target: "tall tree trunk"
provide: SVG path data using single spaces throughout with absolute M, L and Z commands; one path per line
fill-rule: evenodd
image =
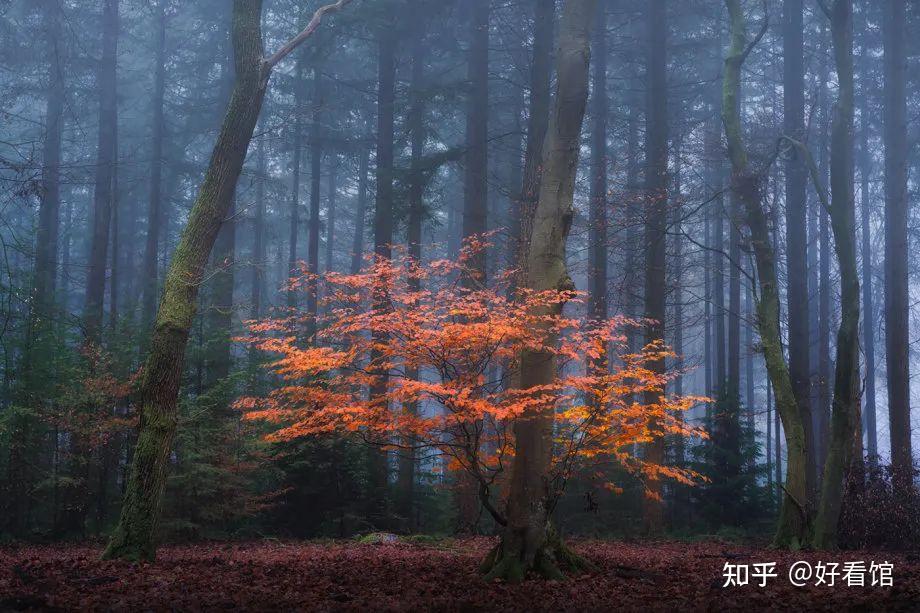
M 63 65 L 65 55 L 61 35 L 61 5 L 59 0 L 47 0 L 43 3 L 45 36 L 48 61 L 48 75 L 40 184 L 40 195 L 33 281 L 26 334 L 20 365 L 20 387 L 27 396 L 40 389 L 44 381 L 50 379 L 52 374 L 42 360 L 36 360 L 36 351 L 44 339 L 50 339 L 55 301 L 55 290 L 60 232 L 60 178 L 64 99 L 65 95 Z M 1 525 L 11 534 L 18 535 L 25 533 L 28 511 L 28 501 L 35 477 L 28 456 L 34 443 L 32 437 L 37 425 L 32 418 L 18 412 L 10 418 L 7 471 L 2 507 L 5 517 Z M 6 367 L 4 371 L 4 386 L 10 388 L 12 368 Z M 29 407 L 38 399 L 26 397 L 20 400 Z M 52 467 L 57 468 L 56 455 Z
M 103 46 L 97 81 L 99 96 L 99 126 L 93 206 L 93 218 L 88 265 L 84 319 L 86 339 L 91 344 L 99 343 L 102 323 L 108 247 L 110 230 L 116 143 L 115 139 L 116 109 L 116 57 L 119 22 L 118 11 L 118 0 L 105 0 L 102 11 Z
M 408 203 L 407 252 L 411 261 L 420 263 L 422 255 L 422 230 L 424 179 L 421 163 L 424 145 L 424 106 L 423 87 L 425 52 L 426 48 L 423 35 L 426 22 L 422 17 L 421 3 L 417 1 L 414 7 L 419 15 L 412 46 L 412 64 L 410 88 L 410 106 L 407 121 L 411 152 Z M 397 511 L 404 519 L 409 532 L 416 529 L 415 513 L 415 486 L 417 457 L 411 441 L 407 441 L 406 448 L 400 452 L 398 471 L 398 500 Z M 403 408 L 409 415 L 418 415 L 418 402 L 411 402 Z M 418 367 L 407 368 L 406 379 L 417 380 L 419 376 Z M 412 276 L 409 282 L 411 291 L 419 291 L 421 284 L 417 276 Z
M 573 215 L 573 197 L 580 142 L 580 134 L 587 100 L 590 45 L 590 23 L 595 14 L 595 0 L 566 0 L 561 19 L 557 57 L 557 88 L 543 149 L 544 170 L 541 177 L 538 204 L 534 214 L 525 287 L 537 291 L 570 289 L 574 286 L 567 272 L 565 249 Z M 511 474 L 506 524 L 499 544 L 482 565 L 489 579 L 500 577 L 510 581 L 520 581 L 530 569 L 547 576 L 560 577 L 560 566 L 577 566 L 577 559 L 550 530 L 550 517 L 559 495 L 549 474 L 552 456 L 553 411 L 547 410 L 526 419 L 519 419 L 514 423 L 515 451 Z M 551 383 L 557 377 L 556 364 L 552 355 L 539 352 L 524 352 L 521 358 L 521 388 L 526 389 Z
M 840 270 L 841 304 L 841 319 L 838 331 L 832 407 L 828 445 L 821 488 L 821 495 L 814 530 L 814 545 L 820 548 L 836 547 L 837 529 L 844 492 L 845 480 L 852 462 L 862 459 L 862 442 L 860 433 L 859 324 L 861 298 L 856 257 L 855 212 L 853 188 L 853 136 L 854 90 L 852 39 L 852 0 L 835 0 L 829 14 L 838 84 L 838 98 L 834 115 L 831 139 L 831 198 L 829 213 Z
M 395 70 L 395 61 L 397 42 L 393 23 L 380 29 L 378 44 L 377 143 L 376 168 L 376 196 L 374 218 L 374 256 L 379 259 L 390 260 L 393 235 L 394 190 L 393 185 L 394 163 Z M 368 450 L 368 482 L 367 513 L 372 522 L 379 523 L 386 521 L 388 514 L 387 500 L 388 478 L 387 455 L 385 451 L 372 447 Z M 369 390 L 370 398 L 387 404 L 386 393 L 389 375 L 388 370 L 374 366 L 383 358 L 375 351 L 371 355 L 374 378 Z M 383 288 L 378 287 L 373 290 L 373 309 L 384 311 L 387 307 L 388 299 Z M 386 341 L 377 332 L 379 343 Z
M 807 169 L 800 152 L 793 150 L 786 160 L 785 169 L 787 298 L 789 371 L 795 396 L 805 429 L 806 456 L 814 458 L 814 437 L 810 402 L 811 388 L 809 298 L 808 287 L 806 218 L 807 202 L 806 197 Z M 793 138 L 804 141 L 804 55 L 803 0 L 788 0 L 783 5 L 783 101 L 784 133 Z M 815 470 L 807 470 L 808 492 L 814 492 Z
M 294 129 L 293 142 L 293 153 L 291 165 L 292 178 L 289 214 L 288 267 L 287 276 L 295 274 L 299 253 L 300 217 L 300 182 L 302 150 L 303 145 L 304 85 L 304 63 L 303 52 L 298 55 L 295 71 Z M 286 293 L 286 302 L 289 309 L 297 306 L 297 291 L 291 286 Z
M 878 457 L 877 438 L 875 341 L 875 310 L 873 294 L 873 266 L 871 246 L 871 208 L 869 186 L 870 179 L 873 169 L 872 155 L 869 146 L 869 116 L 868 101 L 871 88 L 869 74 L 868 50 L 864 40 L 861 51 L 863 84 L 860 115 L 860 174 L 861 248 L 863 295 L 863 346 L 865 354 L 865 392 L 863 410 L 864 427 L 866 438 L 866 453 L 871 463 L 876 466 Z
M 668 135 L 666 55 L 667 37 L 666 4 L 663 0 L 648 0 L 647 25 L 648 38 L 647 83 L 645 194 L 646 199 L 644 252 L 645 260 L 645 317 L 648 321 L 645 331 L 645 344 L 664 340 L 665 319 L 667 210 L 668 206 Z M 663 531 L 663 505 L 660 497 L 661 481 L 654 477 L 649 479 L 647 486 L 651 495 L 645 497 L 644 530 L 648 535 Z M 661 465 L 664 460 L 664 438 L 659 438 L 645 446 L 645 461 Z M 660 402 L 660 393 L 646 392 L 644 403 L 650 405 Z M 663 358 L 648 365 L 653 371 L 664 372 L 665 364 Z
M 310 132 L 310 154 L 311 170 L 310 211 L 308 237 L 308 267 L 311 274 L 316 275 L 319 271 L 320 204 L 321 176 L 323 151 L 321 127 L 323 99 L 322 84 L 322 76 L 318 67 L 313 68 L 313 108 Z M 307 288 L 307 310 L 309 321 L 307 333 L 307 338 L 312 340 L 316 332 L 316 320 L 318 312 L 318 290 L 317 277 L 312 276 L 308 279 Z
M 466 128 L 466 143 L 462 235 L 465 240 L 483 234 L 487 229 L 488 205 L 487 147 L 488 135 L 488 108 L 489 92 L 488 85 L 490 0 L 472 0 L 468 3 L 470 12 L 467 75 L 470 85 L 467 103 Z M 461 532 L 477 532 L 480 507 L 478 485 L 468 471 L 457 471 L 456 478 L 457 530 Z M 463 284 L 471 290 L 487 283 L 487 255 L 484 249 L 473 255 L 468 264 L 468 274 L 464 275 Z M 465 442 L 470 454 L 478 455 L 480 425 L 463 428 L 463 433 L 472 433 Z
M 818 254 L 816 319 L 817 324 L 816 345 L 816 367 L 815 388 L 816 408 L 812 411 L 811 435 L 806 428 L 806 444 L 810 444 L 810 469 L 816 473 L 808 476 L 816 496 L 820 487 L 819 479 L 826 455 L 830 412 L 830 329 L 831 305 L 830 270 L 831 254 L 828 215 L 824 207 L 816 201 L 817 232 L 816 245 Z M 829 79 L 829 70 L 826 58 L 826 25 L 822 25 L 822 29 L 817 100 L 818 112 L 819 181 L 823 183 L 827 178 L 828 124 L 829 107 L 827 83 Z
M 516 264 L 523 272 L 526 268 L 533 215 L 539 195 L 540 177 L 542 166 L 542 149 L 548 123 L 551 93 L 550 86 L 555 4 L 554 0 L 534 0 L 534 25 L 532 58 L 530 76 L 530 93 L 523 175 L 518 205 L 514 211 L 515 215 L 511 225 L 515 240 L 518 257 Z
M 759 293 L 757 304 L 757 324 L 768 373 L 774 390 L 777 410 L 781 417 L 785 433 L 787 453 L 787 469 L 783 501 L 774 542 L 780 547 L 806 543 L 808 525 L 807 510 L 804 506 L 807 499 L 805 440 L 802 419 L 794 394 L 790 375 L 785 359 L 779 322 L 780 312 L 775 250 L 767 214 L 764 208 L 758 175 L 749 168 L 747 152 L 744 145 L 741 118 L 738 105 L 741 87 L 741 69 L 749 51 L 756 40 L 748 42 L 745 30 L 745 20 L 740 0 L 726 0 L 730 21 L 730 45 L 725 59 L 722 108 L 723 122 L 732 169 L 731 187 L 744 208 L 745 222 L 750 233 L 750 243 L 756 264 Z
M 333 155 L 328 165 L 327 192 L 327 217 L 325 226 L 325 258 L 324 271 L 329 272 L 334 270 L 334 246 L 337 206 L 338 184 L 338 174 L 340 159 L 337 155 Z
M 363 259 L 365 226 L 365 222 L 367 211 L 367 193 L 370 149 L 362 146 L 359 155 L 357 184 L 358 182 L 358 196 L 354 219 L 354 231 L 352 247 L 352 257 L 350 269 L 351 274 L 356 274 L 360 271 Z
M 910 410 L 908 244 L 907 153 L 906 77 L 907 57 L 905 39 L 905 0 L 891 0 L 884 5 L 884 76 L 885 208 L 885 292 L 884 309 L 889 427 L 893 469 L 899 488 L 912 483 L 912 465 Z
M 150 185 L 147 227 L 143 271 L 143 287 L 142 320 L 145 333 L 149 330 L 154 318 L 158 293 L 158 252 L 162 219 L 162 184 L 163 150 L 165 123 L 164 115 L 166 42 L 166 19 L 164 7 L 165 0 L 158 0 L 156 5 L 154 90 L 152 101 L 152 144 L 150 170 Z
M 589 317 L 596 320 L 605 320 L 608 316 L 607 293 L 607 174 L 608 170 L 607 129 L 608 98 L 607 93 L 607 2 L 600 2 L 593 34 L 592 55 L 594 59 L 591 98 L 591 172 L 589 226 L 589 282 L 590 296 Z M 598 368 L 605 368 L 606 358 L 599 360 Z
M 342 7 L 347 0 L 319 8 L 307 28 L 270 57 L 262 59 L 261 0 L 234 0 L 232 35 L 236 76 L 232 96 L 202 183 L 168 270 L 150 344 L 150 352 L 143 370 L 137 394 L 140 417 L 138 437 L 120 518 L 102 557 L 152 560 L 155 556 L 155 539 L 160 512 L 160 504 L 165 485 L 168 459 L 176 429 L 178 394 L 185 350 L 194 318 L 198 291 L 209 256 L 221 225 L 230 209 L 236 185 L 259 114 L 272 68 L 316 30 L 323 15 Z

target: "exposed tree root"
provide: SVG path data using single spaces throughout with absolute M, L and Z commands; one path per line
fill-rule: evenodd
M 511 583 L 521 582 L 530 571 L 546 579 L 559 580 L 566 578 L 565 572 L 595 571 L 597 567 L 587 559 L 570 549 L 553 530 L 548 530 L 542 544 L 535 548 L 527 547 L 524 538 L 509 538 L 506 534 L 500 543 L 491 549 L 480 566 L 480 570 L 485 576 L 486 581 L 501 580 Z

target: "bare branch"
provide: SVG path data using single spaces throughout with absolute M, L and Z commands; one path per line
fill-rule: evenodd
M 270 71 L 283 59 L 292 52 L 302 43 L 313 34 L 326 14 L 336 12 L 348 4 L 352 0 L 338 0 L 334 3 L 323 6 L 316 10 L 307 26 L 296 36 L 290 40 L 269 57 L 263 60 L 263 71 L 266 73 Z
M 761 40 L 767 31 L 769 26 L 769 16 L 767 2 L 764 0 L 763 4 L 764 16 L 759 32 L 755 37 L 746 47 L 741 56 L 742 65 L 754 48 Z

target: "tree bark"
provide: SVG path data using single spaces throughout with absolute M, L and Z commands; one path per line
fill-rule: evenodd
M 607 295 L 607 175 L 608 169 L 607 128 L 608 101 L 607 88 L 607 17 L 606 2 L 600 2 L 593 34 L 592 55 L 594 62 L 592 67 L 593 77 L 591 96 L 591 170 L 589 228 L 589 282 L 590 294 L 589 317 L 596 320 L 606 320 L 608 314 Z M 606 362 L 605 357 L 596 366 L 604 369 Z
M 426 21 L 419 16 L 412 47 L 412 64 L 410 88 L 410 106 L 407 121 L 410 143 L 410 172 L 408 201 L 409 209 L 407 233 L 407 254 L 413 262 L 421 262 L 422 252 L 422 231 L 424 179 L 421 163 L 424 146 L 424 119 L 425 109 L 423 91 L 425 52 L 426 48 L 423 35 Z M 417 457 L 411 441 L 407 441 L 406 447 L 399 455 L 397 512 L 404 518 L 409 531 L 415 531 L 415 486 Z M 412 402 L 403 407 L 409 415 L 418 415 L 418 402 Z M 411 291 L 418 291 L 421 286 L 419 278 L 413 275 L 409 281 Z M 406 379 L 418 380 L 418 367 L 407 368 Z M 419 1 L 414 8 L 418 15 L 423 15 Z
M 776 407 L 782 421 L 786 439 L 787 463 L 785 490 L 775 537 L 775 545 L 783 547 L 801 545 L 807 542 L 808 528 L 807 489 L 805 476 L 806 464 L 804 428 L 785 359 L 779 322 L 780 312 L 775 250 L 760 189 L 759 178 L 749 167 L 747 152 L 744 145 L 741 118 L 737 102 L 740 96 L 742 66 L 751 48 L 758 39 L 748 42 L 745 30 L 745 20 L 740 0 L 726 0 L 730 21 L 730 45 L 725 59 L 722 108 L 723 122 L 732 169 L 731 187 L 743 206 L 757 271 L 759 294 L 756 306 L 758 328 L 767 369 L 774 391 Z
M 319 273 L 320 201 L 323 150 L 321 126 L 323 106 L 322 76 L 318 67 L 313 68 L 313 107 L 310 132 L 310 153 L 311 171 L 310 210 L 308 236 L 308 267 L 311 274 L 315 275 Z M 309 319 L 307 338 L 312 342 L 316 332 L 316 320 L 318 312 L 318 288 L 317 277 L 311 275 L 307 284 L 307 311 Z
M 165 487 L 168 459 L 176 429 L 178 393 L 183 364 L 183 356 L 194 317 L 199 286 L 219 229 L 230 208 L 236 185 L 264 98 L 272 68 L 285 54 L 262 59 L 261 0 L 234 0 L 232 35 L 236 76 L 232 95 L 204 178 L 166 275 L 163 294 L 156 317 L 148 355 L 137 391 L 140 418 L 138 438 L 118 524 L 102 557 L 152 560 L 155 556 L 155 541 L 162 495 Z M 318 9 L 308 26 L 296 39 L 302 41 L 316 29 L 323 15 L 340 8 L 347 0 Z
M 394 191 L 393 187 L 394 161 L 395 70 L 395 59 L 397 43 L 394 24 L 390 23 L 379 32 L 378 49 L 377 148 L 376 163 L 376 195 L 374 219 L 374 254 L 376 258 L 389 260 L 391 256 L 391 244 L 393 240 L 393 225 Z M 374 523 L 381 524 L 387 520 L 388 512 L 387 500 L 388 478 L 387 453 L 372 445 L 368 451 L 368 516 Z M 370 358 L 375 380 L 370 386 L 370 398 L 385 404 L 389 375 L 388 370 L 375 367 L 382 357 L 374 350 Z M 373 308 L 378 311 L 387 309 L 388 298 L 383 288 L 378 287 L 373 290 Z M 380 344 L 386 340 L 379 333 L 375 333 Z
M 527 126 L 522 183 L 520 195 L 511 225 L 516 245 L 516 264 L 523 275 L 526 268 L 533 215 L 539 195 L 540 177 L 542 166 L 542 149 L 548 123 L 551 92 L 550 87 L 555 0 L 534 0 L 534 26 L 530 86 L 529 112 Z
M 807 262 L 806 209 L 807 169 L 799 151 L 791 151 L 786 161 L 785 170 L 787 298 L 789 371 L 796 400 L 805 430 L 806 456 L 814 458 L 811 408 L 810 403 L 811 388 L 809 299 Z M 803 0 L 788 0 L 783 5 L 783 98 L 784 132 L 792 138 L 804 141 L 804 55 Z M 809 480 L 808 492 L 814 491 L 814 471 L 810 470 L 806 474 Z
M 841 302 L 841 318 L 838 330 L 832 407 L 828 445 L 814 534 L 814 545 L 819 548 L 832 548 L 836 546 L 837 530 L 844 492 L 845 480 L 853 462 L 862 459 L 862 442 L 860 434 L 859 325 L 861 299 L 856 258 L 855 209 L 853 190 L 853 130 L 854 88 L 852 42 L 852 0 L 834 0 L 829 16 L 838 84 L 838 97 L 833 122 L 831 141 L 831 199 L 829 213 L 840 272 Z
M 158 291 L 158 259 L 162 205 L 161 201 L 162 185 L 163 147 L 165 124 L 164 113 L 166 44 L 166 20 L 164 6 L 165 0 L 159 0 L 156 5 L 154 91 L 152 101 L 152 131 L 149 199 L 143 270 L 142 322 L 146 334 L 152 324 L 155 314 Z
M 872 465 L 876 465 L 878 457 L 877 438 L 876 395 L 875 330 L 876 323 L 873 290 L 873 266 L 871 244 L 871 207 L 869 191 L 869 183 L 873 168 L 871 152 L 869 148 L 869 116 L 868 101 L 871 89 L 868 77 L 868 51 L 864 40 L 862 47 L 863 73 L 865 81 L 861 98 L 860 125 L 861 146 L 860 151 L 860 189 L 861 251 L 863 291 L 863 344 L 865 355 L 865 393 L 863 409 L 864 428 L 866 439 L 866 453 Z
M 573 215 L 573 193 L 578 161 L 581 128 L 587 99 L 590 46 L 590 23 L 595 14 L 595 0 L 566 0 L 562 14 L 556 63 L 557 90 L 543 147 L 544 166 L 529 246 L 526 286 L 535 291 L 572 289 L 573 285 L 567 271 L 565 249 Z M 548 577 L 561 577 L 561 567 L 579 567 L 581 562 L 550 529 L 550 516 L 561 492 L 551 476 L 553 411 L 548 409 L 527 419 L 518 419 L 514 425 L 515 447 L 508 501 L 507 523 L 499 544 L 482 565 L 488 579 L 500 578 L 520 582 L 528 571 L 534 570 Z M 522 355 L 520 385 L 525 389 L 550 383 L 557 377 L 555 360 L 551 354 L 530 351 Z
M 645 215 L 645 317 L 647 321 L 644 340 L 646 344 L 664 340 L 666 309 L 665 297 L 666 287 L 666 249 L 668 197 L 668 135 L 666 54 L 667 38 L 666 3 L 662 0 L 649 0 L 647 17 L 648 49 L 646 76 L 647 106 L 646 116 Z M 659 534 L 664 528 L 663 503 L 661 499 L 661 480 L 651 477 L 646 485 L 650 493 L 644 499 L 644 531 L 648 534 Z M 663 464 L 665 455 L 665 443 L 662 437 L 646 445 L 645 460 L 654 464 Z M 660 402 L 660 393 L 647 391 L 644 398 L 645 404 L 650 405 Z M 647 365 L 655 372 L 664 372 L 665 364 L 663 358 Z
M 354 232 L 352 246 L 352 257 L 350 269 L 351 274 L 358 274 L 361 268 L 363 259 L 365 226 L 367 211 L 367 192 L 370 151 L 368 147 L 362 147 L 359 156 L 357 181 L 358 185 L 358 196 L 354 219 Z
M 295 72 L 294 127 L 293 144 L 291 196 L 289 212 L 288 269 L 288 276 L 295 274 L 299 254 L 300 216 L 300 180 L 303 139 L 304 66 L 302 54 L 298 54 Z M 293 308 L 297 306 L 297 293 L 293 288 L 289 288 L 286 294 L 287 308 Z
M 88 266 L 84 319 L 86 341 L 92 344 L 99 343 L 101 330 L 111 218 L 115 156 L 115 126 L 117 119 L 116 100 L 116 59 L 119 22 L 118 13 L 118 0 L 105 0 L 102 12 L 103 46 L 97 79 L 99 94 L 99 126 L 93 206 L 93 219 Z

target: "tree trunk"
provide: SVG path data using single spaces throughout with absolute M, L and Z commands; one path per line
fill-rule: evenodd
M 789 372 L 806 435 L 806 455 L 813 458 L 812 416 L 810 402 L 811 388 L 809 299 L 807 262 L 806 209 L 807 169 L 799 151 L 792 151 L 786 160 L 785 171 L 787 296 Z M 803 0 L 790 0 L 783 4 L 784 27 L 783 32 L 783 109 L 785 134 L 795 139 L 804 141 L 804 57 Z M 814 471 L 809 470 L 806 475 L 809 479 L 808 492 L 814 491 Z
M 161 192 L 162 188 L 163 148 L 165 122 L 164 116 L 166 20 L 164 6 L 165 0 L 159 0 L 156 5 L 156 31 L 154 91 L 152 102 L 152 143 L 150 173 L 150 186 L 147 227 L 143 271 L 143 287 L 142 320 L 145 333 L 149 330 L 154 318 L 158 293 L 158 252 L 162 214 Z
M 666 250 L 668 195 L 668 135 L 666 53 L 667 38 L 666 3 L 662 0 L 649 0 L 647 18 L 648 45 L 647 68 L 647 84 L 645 195 L 647 201 L 645 211 L 645 317 L 647 321 L 644 340 L 646 344 L 663 340 L 666 314 Z M 652 476 L 647 483 L 649 493 L 644 500 L 644 531 L 648 534 L 658 534 L 664 529 L 663 503 L 661 499 L 661 480 Z M 664 463 L 665 447 L 664 438 L 658 438 L 645 447 L 645 460 L 659 466 Z M 661 401 L 659 392 L 646 392 L 643 400 L 649 406 Z M 648 365 L 654 372 L 664 372 L 665 364 L 663 358 Z
M 295 274 L 299 252 L 298 246 L 300 230 L 300 180 L 303 132 L 304 70 L 303 53 L 298 55 L 295 71 L 294 129 L 293 144 L 291 198 L 290 202 L 289 215 L 288 266 L 287 277 Z M 293 308 L 297 306 L 297 291 L 290 287 L 286 293 L 287 308 Z
M 352 257 L 350 271 L 351 275 L 358 274 L 361 268 L 363 259 L 365 224 L 365 220 L 367 212 L 367 192 L 370 148 L 362 147 L 359 156 L 358 176 L 357 180 L 358 186 L 358 196 L 354 219 L 354 231 L 352 247 Z
M 884 309 L 889 426 L 893 468 L 898 487 L 902 488 L 912 483 L 912 461 L 910 416 L 909 323 L 908 236 L 907 161 L 907 124 L 905 87 L 907 62 L 905 38 L 905 0 L 891 0 L 884 5 L 884 76 L 885 206 L 885 292 Z
M 408 202 L 407 253 L 412 262 L 421 262 L 422 252 L 422 230 L 424 179 L 421 163 L 424 145 L 424 100 L 422 88 L 424 75 L 425 47 L 423 35 L 426 21 L 419 16 L 412 46 L 412 66 L 410 88 L 410 106 L 407 121 L 411 151 Z M 406 448 L 400 451 L 398 471 L 398 491 L 397 512 L 403 517 L 410 532 L 415 530 L 415 486 L 417 457 L 411 441 L 406 441 Z M 411 402 L 403 408 L 408 414 L 418 415 L 418 402 Z M 418 291 L 421 286 L 420 281 L 415 275 L 409 279 L 410 291 Z M 407 368 L 406 379 L 418 380 L 418 367 Z M 418 3 L 414 7 L 418 15 L 422 15 L 422 10 Z
M 310 137 L 311 185 L 310 194 L 310 210 L 308 240 L 308 269 L 314 275 L 319 273 L 320 202 L 322 159 L 323 155 L 321 125 L 323 100 L 321 72 L 317 66 L 313 68 L 313 109 L 311 122 Z M 318 285 L 316 276 L 310 276 L 307 285 L 307 311 L 309 318 L 307 337 L 312 342 L 316 332 L 316 320 L 318 312 Z
M 829 14 L 838 84 L 838 97 L 833 121 L 831 151 L 831 200 L 829 213 L 840 270 L 841 302 L 841 319 L 838 331 L 832 407 L 827 454 L 821 488 L 821 495 L 814 531 L 814 546 L 821 548 L 835 547 L 846 476 L 854 460 L 862 458 L 862 444 L 859 427 L 860 421 L 859 340 L 860 292 L 856 259 L 855 210 L 853 191 L 853 105 L 854 100 L 852 38 L 852 0 L 835 0 Z
M 724 67 L 722 114 L 732 172 L 731 187 L 744 208 L 745 221 L 750 233 L 750 243 L 756 264 L 759 295 L 756 307 L 758 329 L 768 373 L 773 386 L 777 409 L 784 427 L 787 451 L 787 469 L 784 496 L 774 542 L 781 547 L 800 545 L 806 542 L 808 524 L 805 442 L 804 430 L 783 349 L 779 320 L 780 310 L 775 251 L 757 175 L 750 170 L 743 140 L 742 124 L 738 104 L 741 86 L 741 68 L 750 48 L 745 31 L 745 22 L 740 0 L 725 0 L 729 11 L 731 39 Z
M 555 0 L 534 0 L 534 25 L 532 59 L 530 77 L 530 93 L 523 175 L 520 196 L 511 225 L 515 240 L 517 253 L 516 264 L 523 272 L 526 268 L 533 215 L 539 195 L 540 175 L 542 168 L 542 149 L 548 123 L 551 92 L 550 87 Z
M 156 317 L 148 355 L 137 394 L 140 411 L 139 433 L 131 471 L 122 507 L 121 517 L 104 554 L 104 558 L 153 559 L 155 555 L 155 539 L 162 495 L 165 485 L 168 458 L 175 432 L 177 400 L 184 353 L 194 316 L 199 285 L 218 231 L 230 208 L 235 187 L 265 94 L 270 67 L 263 63 L 260 22 L 261 0 L 234 0 L 233 36 L 236 70 L 234 90 L 203 182 L 171 262 L 165 281 L 163 296 Z
M 535 291 L 571 289 L 573 285 L 567 271 L 565 249 L 573 215 L 573 196 L 580 142 L 580 134 L 587 100 L 590 45 L 590 23 L 595 14 L 595 0 L 566 0 L 561 20 L 557 58 L 557 88 L 543 149 L 544 166 L 530 240 L 526 286 Z M 550 517 L 560 493 L 551 476 L 553 412 L 548 410 L 530 418 L 517 420 L 514 425 L 515 447 L 508 501 L 507 523 L 499 544 L 482 565 L 488 579 L 500 578 L 519 582 L 529 570 L 534 570 L 548 577 L 560 577 L 562 567 L 579 567 L 583 561 L 567 550 L 550 528 Z M 549 384 L 557 377 L 556 364 L 551 353 L 526 352 L 522 355 L 520 384 L 523 389 Z
M 607 93 L 607 2 L 600 2 L 593 34 L 592 55 L 594 59 L 591 98 L 591 172 L 589 226 L 589 284 L 590 294 L 589 317 L 596 320 L 606 320 L 608 314 L 607 295 L 607 177 L 608 168 L 607 131 L 608 98 Z M 606 358 L 602 358 L 596 366 L 600 369 L 605 368 Z
M 376 258 L 389 260 L 391 256 L 391 245 L 393 238 L 393 220 L 394 198 L 393 179 L 394 167 L 395 63 L 397 41 L 393 23 L 383 27 L 379 34 L 377 119 L 376 194 L 374 221 L 374 254 Z M 388 478 L 387 453 L 373 446 L 368 449 L 368 481 L 367 514 L 373 523 L 380 524 L 386 521 L 388 514 L 387 500 Z M 370 357 L 375 380 L 370 386 L 370 398 L 386 404 L 389 371 L 375 367 L 382 357 L 374 350 Z M 383 288 L 378 287 L 373 290 L 373 309 L 385 310 L 389 301 Z M 386 340 L 375 332 L 379 344 Z
M 329 272 L 334 270 L 334 244 L 337 208 L 338 182 L 338 174 L 340 159 L 337 155 L 333 155 L 328 165 L 327 192 L 327 211 L 325 229 L 325 257 L 324 271 Z
M 873 266 L 871 246 L 871 207 L 869 191 L 869 183 L 873 168 L 872 155 L 869 146 L 869 112 L 868 105 L 869 93 L 872 88 L 868 78 L 868 51 L 863 41 L 862 50 L 863 68 L 862 73 L 866 79 L 861 97 L 860 128 L 861 141 L 860 156 L 861 251 L 863 292 L 863 346 L 865 354 L 865 393 L 863 409 L 864 427 L 866 438 L 867 455 L 871 464 L 876 466 L 878 458 L 877 435 L 876 400 L 875 329 L 876 324 L 873 291 Z
M 84 322 L 87 343 L 95 344 L 99 343 L 102 322 L 108 246 L 109 246 L 115 157 L 115 125 L 117 120 L 116 109 L 116 57 L 119 22 L 118 11 L 118 0 L 105 0 L 102 13 L 103 41 L 102 55 L 97 79 L 99 91 L 99 127 L 93 207 L 93 219 L 87 277 Z

